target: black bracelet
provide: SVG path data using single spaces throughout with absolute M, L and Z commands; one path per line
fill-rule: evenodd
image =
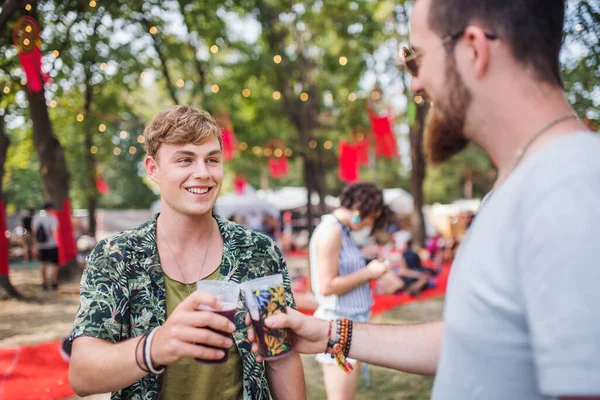
M 348 320 L 348 335 L 347 340 L 345 346 L 344 353 L 345 357 L 348 357 L 350 349 L 351 342 L 352 336 L 353 322 L 352 320 Z
M 143 361 L 146 368 L 146 370 L 143 370 L 148 372 L 146 373 L 150 373 L 149 362 L 149 360 L 147 360 L 145 349 L 147 340 L 148 338 L 148 333 L 146 333 L 143 342 L 142 352 L 143 356 Z
M 145 341 L 145 337 L 148 335 L 146 333 L 142 335 L 144 337 L 140 338 L 140 339 L 136 345 L 135 354 L 135 358 L 137 366 L 144 372 L 147 373 L 151 372 L 147 369 L 144 369 L 138 358 L 138 352 L 140 345 L 142 341 Z M 144 360 L 144 353 L 142 350 L 142 360 Z

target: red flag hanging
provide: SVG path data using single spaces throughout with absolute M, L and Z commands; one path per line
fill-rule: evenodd
M 59 263 L 61 266 L 66 264 L 72 260 L 77 256 L 77 250 L 74 237 L 71 219 L 71 208 L 69 199 L 65 199 L 60 210 L 55 211 L 55 215 L 58 221 L 58 233 L 56 239 L 59 251 Z
M 368 164 L 369 156 L 369 142 L 368 138 L 365 137 L 362 141 L 358 141 L 353 144 L 357 154 L 357 161 L 360 166 Z
M 369 110 L 369 116 L 371 121 L 372 129 L 375 139 L 375 153 L 380 156 L 390 158 L 398 157 L 398 152 L 395 135 L 392 129 L 391 113 L 388 109 L 388 115 L 382 116 L 377 115 L 371 110 Z
M 222 133 L 222 138 L 223 156 L 226 161 L 232 160 L 235 155 L 237 148 L 237 139 L 231 127 L 227 126 L 222 129 L 221 135 Z
M 39 48 L 41 44 L 40 41 L 40 30 L 36 20 L 30 16 L 23 16 L 17 22 L 13 30 L 13 43 L 19 51 L 19 59 L 27 78 L 27 86 L 30 91 L 36 93 L 42 90 L 44 83 L 48 82 L 50 78 L 49 75 L 43 72 L 41 60 L 42 56 Z
M 356 182 L 359 178 L 359 173 L 360 175 L 357 149 L 353 145 L 341 140 L 339 144 L 338 165 L 339 169 L 339 179 L 348 183 Z
M 241 195 L 245 193 L 247 180 L 244 176 L 240 175 L 236 175 L 234 179 L 234 192 L 239 195 Z
M 289 165 L 288 160 L 286 156 L 282 156 L 278 158 L 276 157 L 270 157 L 267 161 L 271 177 L 275 179 L 280 179 L 286 176 L 289 171 Z
M 98 193 L 102 194 L 106 194 L 110 192 L 110 188 L 108 184 L 103 178 L 102 176 L 98 174 L 95 179 Z

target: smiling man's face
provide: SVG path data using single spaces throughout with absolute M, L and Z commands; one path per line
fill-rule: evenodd
M 214 137 L 199 145 L 191 144 L 180 145 L 164 144 L 159 148 L 155 158 L 147 157 L 146 166 L 148 176 L 159 185 L 163 210 L 166 206 L 173 211 L 186 216 L 199 216 L 211 213 L 219 194 L 223 178 L 223 167 L 221 147 L 217 138 Z

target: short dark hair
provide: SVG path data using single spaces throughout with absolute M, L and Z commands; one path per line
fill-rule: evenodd
M 367 217 L 378 213 L 382 213 L 375 222 L 374 231 L 383 228 L 388 222 L 390 213 L 387 206 L 384 203 L 383 192 L 381 188 L 375 184 L 370 182 L 358 182 L 346 186 L 342 191 L 339 198 L 341 207 L 352 210 L 358 210 L 360 217 Z
M 501 39 L 508 44 L 515 59 L 527 66 L 532 67 L 539 80 L 557 86 L 562 86 L 560 71 L 559 55 L 562 44 L 565 13 L 565 0 L 432 0 L 429 12 L 429 27 L 441 37 L 446 37 L 457 33 L 470 24 L 481 24 L 484 28 L 489 29 Z
M 51 202 L 47 202 L 43 205 L 43 209 L 47 211 L 55 208 L 53 203 Z

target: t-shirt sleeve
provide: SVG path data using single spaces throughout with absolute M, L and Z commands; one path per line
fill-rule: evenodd
M 593 181 L 586 177 L 556 184 L 534 203 L 525 208 L 519 263 L 528 325 L 530 332 L 539 388 L 542 393 L 549 396 L 581 396 L 600 395 L 600 288 L 600 264 L 598 260 L 600 245 L 600 236 L 597 231 L 600 226 L 600 180 Z
M 70 338 L 72 340 L 80 336 L 88 336 L 105 340 L 115 343 L 120 340 L 122 329 L 127 328 L 128 313 L 128 304 L 126 294 L 126 283 L 120 282 L 121 276 L 118 265 L 123 263 L 112 262 L 111 253 L 112 246 L 107 240 L 100 241 L 88 257 L 81 281 L 80 288 L 80 306 L 76 314 L 74 325 Z

